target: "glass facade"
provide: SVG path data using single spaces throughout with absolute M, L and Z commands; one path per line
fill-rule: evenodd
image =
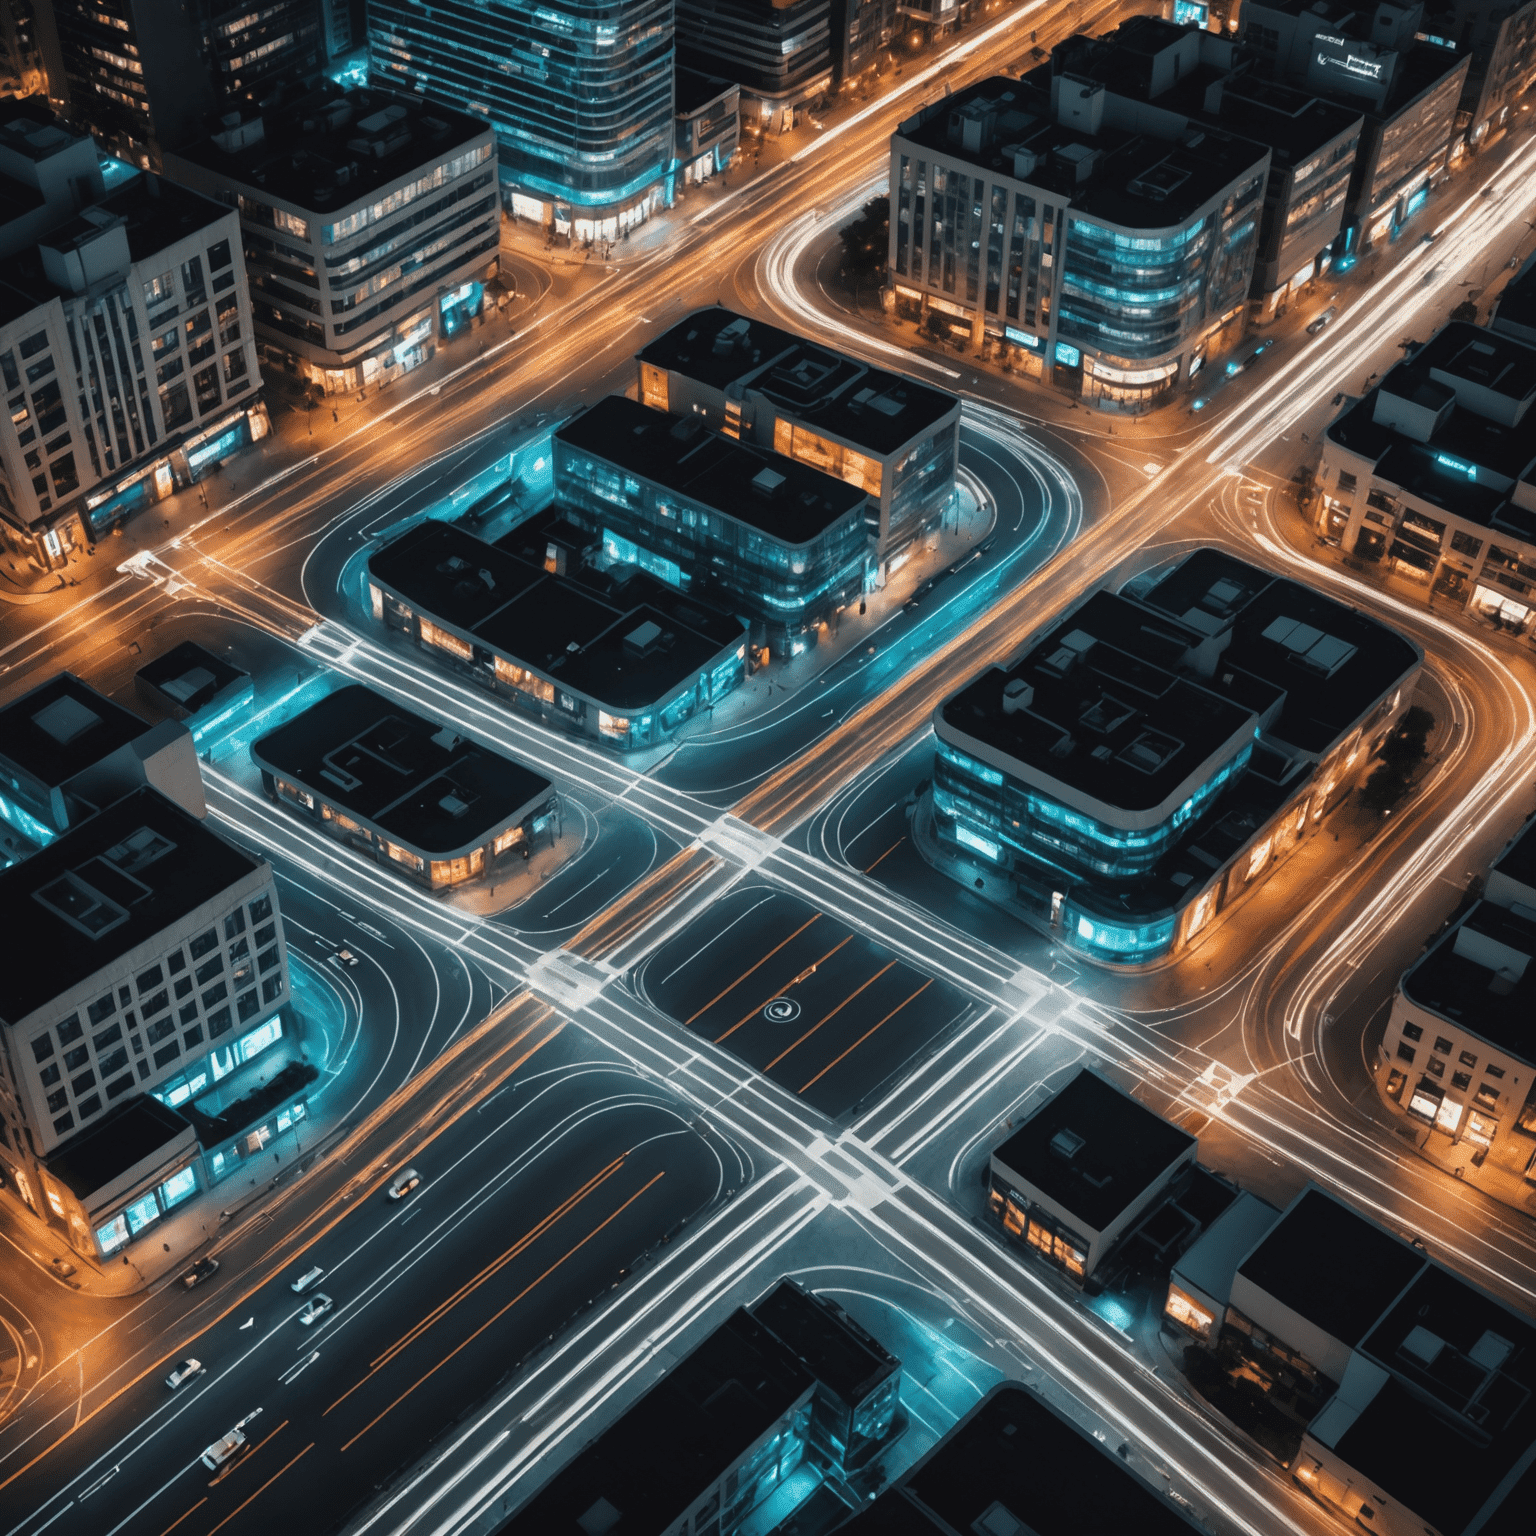
M 369 54 L 372 79 L 489 119 L 497 135 L 501 178 L 509 194 L 555 203 L 555 214 L 616 215 L 627 222 L 647 212 L 673 157 L 673 10 L 668 0 L 572 0 L 427 3 L 423 0 L 372 0 L 369 6 Z
M 863 589 L 867 542 L 864 511 L 857 507 L 804 544 L 788 544 L 743 521 L 650 482 L 614 464 L 573 449 L 556 440 L 556 472 L 572 523 L 601 537 L 610 558 L 628 559 L 633 549 L 633 562 L 683 589 L 716 588 L 746 610 L 767 621 L 799 627 L 813 623 Z

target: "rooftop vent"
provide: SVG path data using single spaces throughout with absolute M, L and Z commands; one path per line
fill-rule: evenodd
M 99 723 L 99 716 L 79 700 L 67 694 L 59 697 L 32 716 L 33 723 L 59 745 L 68 745 L 93 726 Z
M 660 626 L 653 621 L 647 620 L 626 635 L 623 643 L 627 653 L 638 656 L 648 655 L 655 649 L 662 633 Z
M 1489 1371 L 1497 1370 L 1513 1351 L 1513 1344 L 1502 1336 L 1490 1330 L 1484 1332 L 1470 1351 L 1468 1357 L 1472 1362 Z
M 1032 685 L 1023 678 L 1013 678 L 1003 688 L 1003 713 L 1009 715 L 1029 709 L 1033 702 L 1034 690 Z
M 1401 1352 L 1425 1367 L 1432 1366 L 1445 1347 L 1445 1341 L 1427 1328 L 1417 1324 L 1407 1335 L 1400 1346 Z
M 430 738 L 433 743 L 446 751 L 452 752 L 462 739 L 451 727 L 444 726 L 437 731 Z
M 1070 1129 L 1064 1127 L 1053 1136 L 1049 1144 L 1051 1153 L 1070 1162 L 1086 1143 L 1086 1138 Z
M 442 796 L 438 802 L 439 807 L 452 818 L 457 819 L 466 814 L 470 807 L 469 802 L 461 798 L 457 794 L 450 792 Z
M 762 497 L 772 497 L 785 483 L 786 477 L 781 473 L 765 466 L 752 478 L 751 486 Z
M 1326 677 L 1332 677 L 1356 652 L 1355 646 L 1301 621 L 1282 615 L 1270 623 L 1262 633 L 1263 637 L 1281 645 L 1300 663 Z
M 1135 770 L 1149 774 L 1159 771 L 1181 750 L 1183 743 L 1174 738 L 1152 730 L 1144 730 L 1116 755 L 1119 760 Z

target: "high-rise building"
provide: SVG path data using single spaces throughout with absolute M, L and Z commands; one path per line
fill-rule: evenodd
M 19 103 L 0 116 L 0 259 L 0 376 L 7 408 L 0 422 L 0 543 L 46 570 L 59 568 L 74 545 L 87 543 L 132 512 L 188 484 L 239 447 L 266 434 L 238 215 L 231 209 L 145 171 L 106 193 L 92 140 L 64 128 L 37 104 Z
M 362 87 L 346 91 L 325 80 L 314 91 L 263 112 L 231 113 L 217 132 L 167 156 L 167 172 L 185 185 L 238 207 L 258 336 L 268 359 L 334 394 L 388 381 L 432 356 L 437 340 L 467 328 L 483 306 L 483 284 L 497 272 L 500 231 L 495 138 L 483 120 L 417 99 Z
M 741 85 L 743 126 L 750 131 L 784 131 L 792 127 L 808 103 L 825 95 L 833 81 L 833 52 L 830 20 L 831 0 L 677 0 L 679 61 L 697 70 L 724 75 Z
M 470 0 L 378 0 L 369 7 L 369 68 L 373 80 L 489 119 L 497 137 L 503 198 L 510 212 L 581 240 L 618 238 L 661 206 L 673 157 L 673 21 L 670 0 L 512 0 L 491 15 Z
M 159 167 L 163 153 L 204 131 L 209 117 L 232 95 L 259 88 L 278 77 L 314 74 L 325 59 L 318 0 L 270 0 L 260 5 L 230 0 L 44 0 L 37 0 L 39 39 L 48 74 L 50 96 L 104 145 L 137 165 Z

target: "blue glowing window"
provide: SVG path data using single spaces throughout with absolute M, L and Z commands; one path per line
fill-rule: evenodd
M 1075 367 L 1081 365 L 1081 353 L 1079 349 L 1063 342 L 1057 342 L 1055 349 L 1055 358 L 1057 362 L 1067 367 Z

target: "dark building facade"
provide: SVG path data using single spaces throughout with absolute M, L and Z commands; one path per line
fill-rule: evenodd
M 831 0 L 677 0 L 677 41 L 679 61 L 694 69 L 727 76 L 741 86 L 743 125 L 747 132 L 782 131 L 794 125 L 798 109 L 826 94 L 833 81 Z

